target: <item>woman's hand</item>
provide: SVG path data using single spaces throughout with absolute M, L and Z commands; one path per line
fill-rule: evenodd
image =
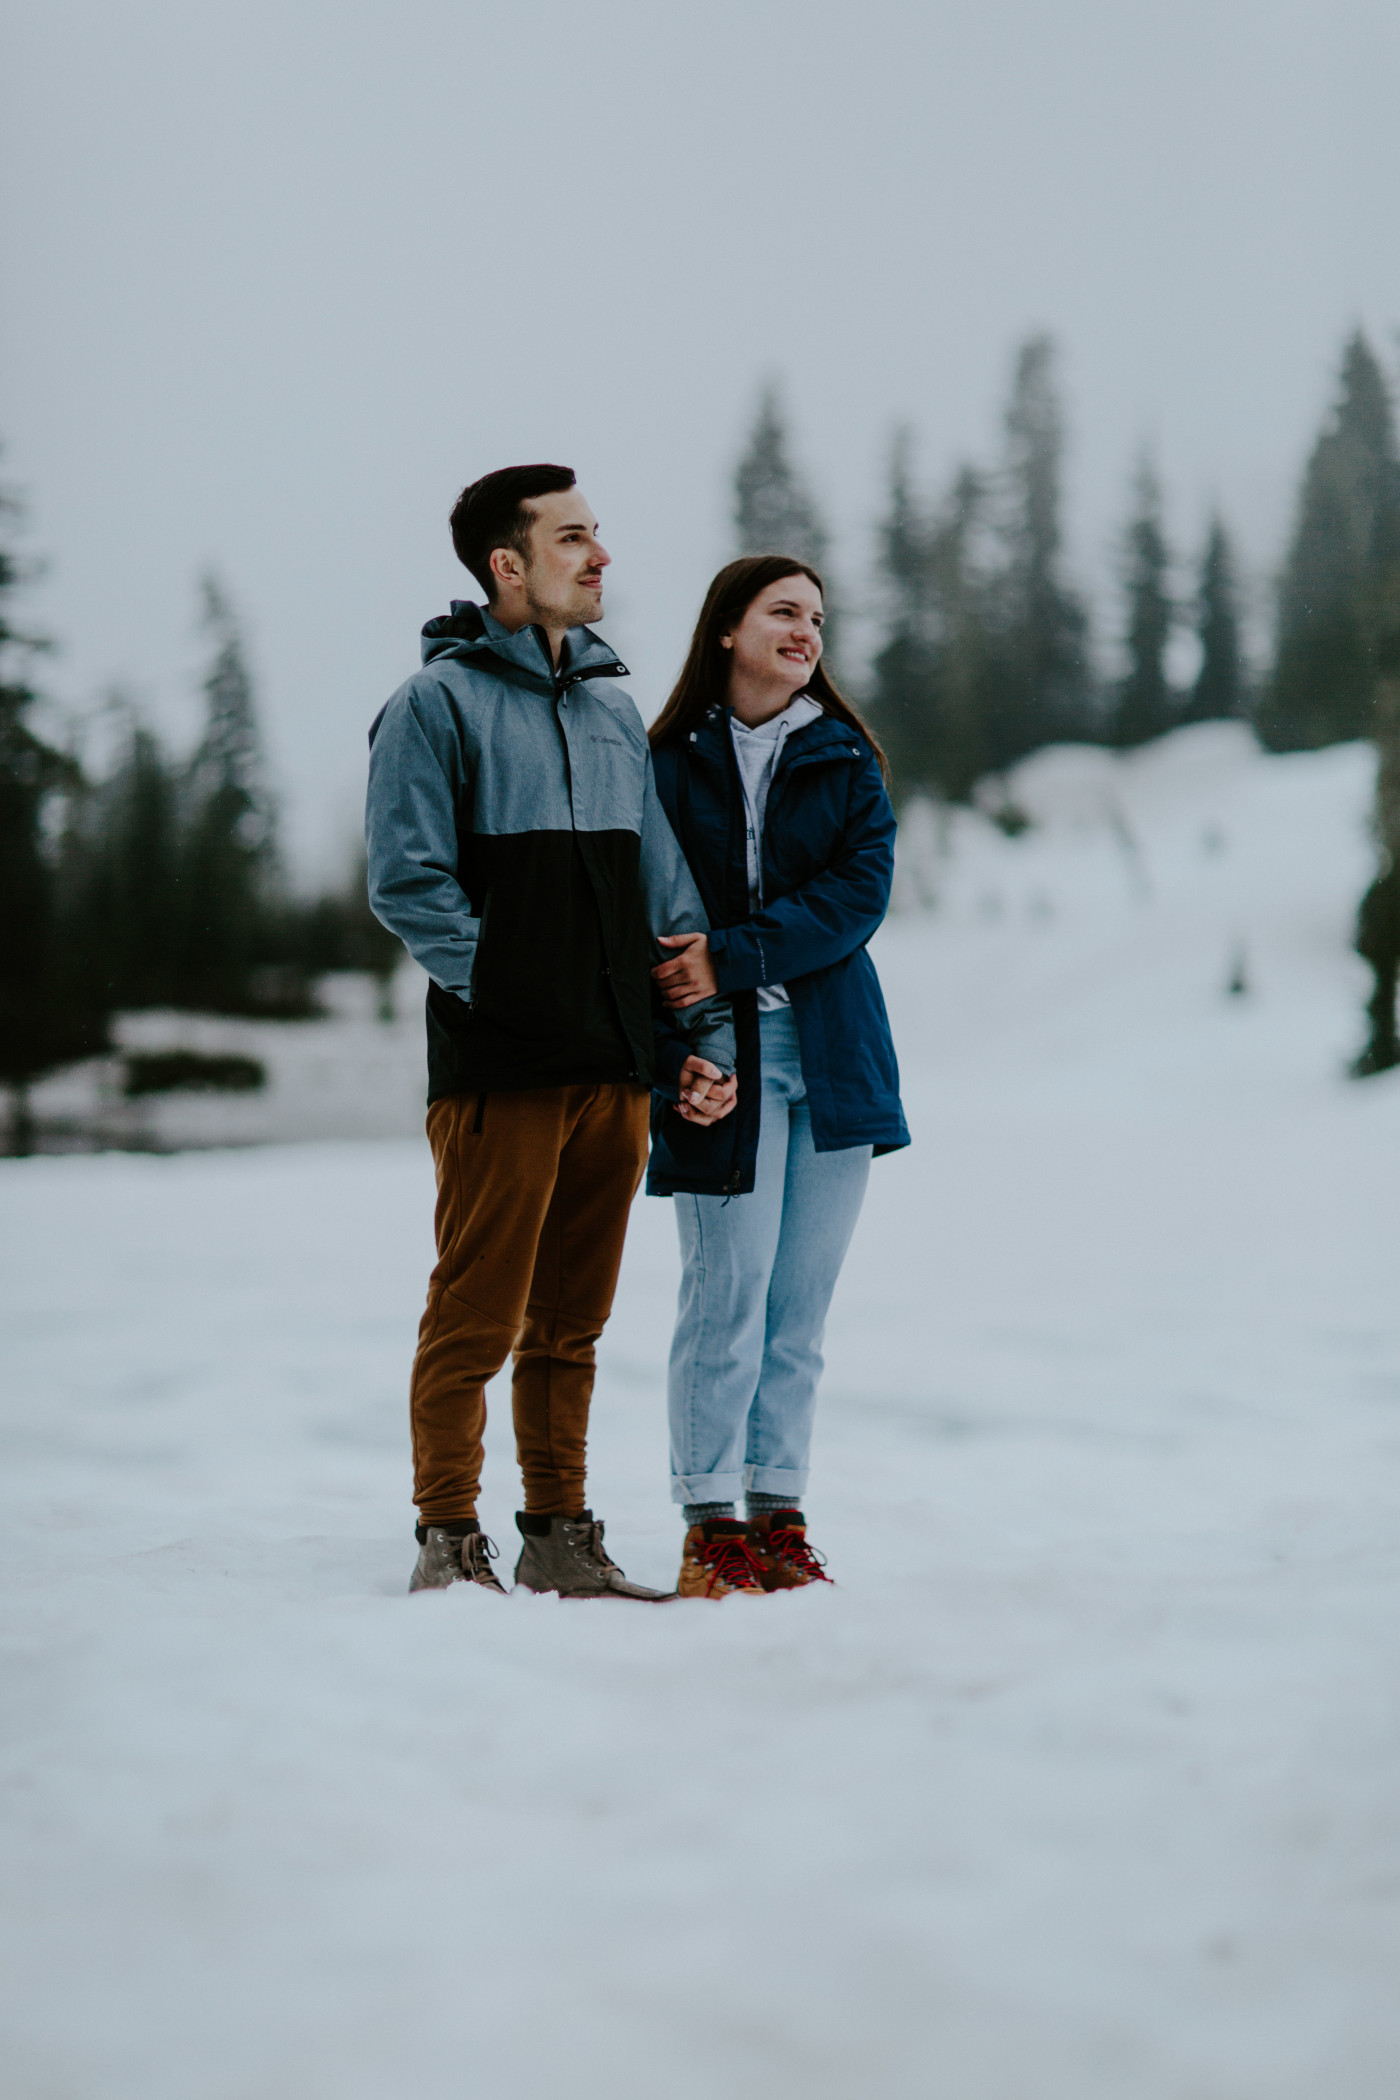
M 652 973 L 667 1004 L 674 1009 L 684 1009 L 716 994 L 718 989 L 713 961 L 710 955 L 706 933 L 660 937 L 659 946 L 683 951 L 653 968 Z
M 723 1078 L 717 1066 L 693 1053 L 687 1059 L 680 1073 L 678 1111 L 685 1120 L 706 1127 L 728 1115 L 734 1107 L 737 1093 L 737 1076 Z

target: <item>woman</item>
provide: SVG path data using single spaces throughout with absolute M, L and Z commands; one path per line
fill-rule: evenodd
M 826 1311 L 859 1213 L 872 1156 L 908 1144 L 885 1005 L 866 947 L 889 904 L 895 828 L 879 747 L 822 669 L 823 584 L 814 569 L 784 556 L 762 555 L 731 562 L 711 583 L 679 683 L 651 730 L 657 789 L 708 910 L 712 932 L 664 940 L 674 954 L 652 972 L 669 1007 L 680 1009 L 718 991 L 733 995 L 738 1045 L 738 1104 L 731 1117 L 705 1129 L 683 1120 L 660 1094 L 653 1099 L 649 1193 L 674 1196 L 684 1270 L 668 1380 L 673 1492 L 687 1524 L 679 1586 L 682 1595 L 756 1594 L 825 1579 L 802 1515 Z M 742 1488 L 747 1522 L 735 1514 Z

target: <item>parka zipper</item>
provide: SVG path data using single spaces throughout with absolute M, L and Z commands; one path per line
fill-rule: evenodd
M 599 665 L 591 669 L 581 665 L 570 669 L 561 676 L 554 672 L 554 683 L 556 698 L 562 698 L 577 684 L 597 678 L 608 678 L 625 677 L 630 675 L 628 667 L 615 657 L 611 662 Z
M 488 914 L 490 909 L 492 893 L 488 887 L 478 919 L 478 933 L 472 973 L 472 996 L 467 1003 L 467 1010 L 474 1015 L 478 1009 L 477 990 L 479 967 L 484 948 Z
M 635 1061 L 637 1052 L 628 1030 L 611 968 L 602 907 L 588 862 L 584 859 L 584 870 L 592 896 L 598 924 L 600 947 L 604 958 L 602 976 L 607 988 L 608 999 L 622 1038 Z M 624 677 L 630 675 L 627 665 L 614 658 L 611 662 L 592 668 L 580 665 L 561 676 L 556 672 L 554 678 L 556 707 L 566 706 L 568 695 L 575 685 L 604 677 Z M 572 813 L 572 768 L 567 737 L 560 723 L 566 777 Z M 629 1068 L 628 1079 L 634 1082 L 639 1079 L 639 1068 L 636 1062 Z M 574 831 L 577 851 L 577 825 Z

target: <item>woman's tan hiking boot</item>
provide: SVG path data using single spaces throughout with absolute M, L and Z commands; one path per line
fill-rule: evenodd
M 719 1599 L 735 1594 L 762 1595 L 764 1591 L 758 1563 L 750 1547 L 746 1526 L 734 1518 L 713 1518 L 692 1526 L 686 1533 L 677 1589 L 679 1596 Z
M 831 1583 L 833 1579 L 824 1572 L 824 1558 L 807 1543 L 805 1519 L 800 1510 L 766 1511 L 750 1520 L 747 1529 L 750 1549 L 758 1568 L 763 1589 L 768 1592 L 820 1582 Z

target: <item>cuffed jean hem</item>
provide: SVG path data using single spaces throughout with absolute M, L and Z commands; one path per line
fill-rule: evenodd
M 707 1475 L 671 1476 L 671 1500 L 680 1505 L 714 1502 L 735 1503 L 740 1499 L 743 1489 L 742 1475 L 737 1471 Z
M 743 1470 L 744 1491 L 768 1495 L 791 1495 L 799 1499 L 807 1489 L 810 1468 L 786 1469 L 758 1465 L 746 1464 Z

